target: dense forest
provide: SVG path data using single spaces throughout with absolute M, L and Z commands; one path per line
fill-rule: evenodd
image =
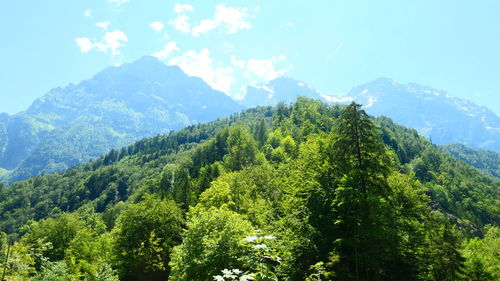
M 500 154 L 494 151 L 477 149 L 468 147 L 462 144 L 455 143 L 451 144 L 445 145 L 440 146 L 441 150 L 449 153 L 453 156 L 482 171 L 489 175 L 500 178 Z
M 142 140 L 64 173 L 38 176 L 0 188 L 0 273 L 5 280 L 169 280 L 173 281 L 210 280 L 375 280 L 500 280 L 500 180 L 485 174 L 444 152 L 414 131 L 395 124 L 386 117 L 371 118 L 355 102 L 347 106 L 328 105 L 314 99 L 300 98 L 295 103 L 250 109 L 227 118 L 188 127 L 176 132 Z

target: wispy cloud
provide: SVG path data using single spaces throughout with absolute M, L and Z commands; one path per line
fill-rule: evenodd
M 156 31 L 161 32 L 163 30 L 164 26 L 164 24 L 158 21 L 155 21 L 150 24 L 150 27 Z
M 251 81 L 251 83 L 265 83 L 278 77 L 282 76 L 286 73 L 286 69 L 278 69 L 276 66 L 277 63 L 285 60 L 286 56 L 282 55 L 278 56 L 274 56 L 268 59 L 259 59 L 253 58 L 246 60 L 237 60 L 234 54 L 231 58 L 231 63 L 236 66 L 242 70 L 245 77 Z
M 221 5 L 216 5 L 216 11 L 214 17 L 214 21 L 221 27 L 229 34 L 234 34 L 240 30 L 251 29 L 252 26 L 249 20 L 250 16 L 248 12 L 248 8 L 234 8 L 228 7 Z
M 327 61 L 329 61 L 333 60 L 333 59 L 343 48 L 345 43 L 346 42 L 342 41 L 331 54 L 327 57 Z
M 190 33 L 191 27 L 190 23 L 189 22 L 189 18 L 187 15 L 181 14 L 174 19 L 169 20 L 168 24 L 173 26 L 174 29 L 183 33 Z
M 230 90 L 235 81 L 232 67 L 226 67 L 219 63 L 215 63 L 210 56 L 210 53 L 208 49 L 204 48 L 199 52 L 192 50 L 185 52 L 179 56 L 171 59 L 168 63 L 170 65 L 178 65 L 185 72 L 189 75 L 199 77 L 202 79 L 213 88 L 230 95 Z
M 165 45 L 163 49 L 159 51 L 152 54 L 154 56 L 161 60 L 164 60 L 168 58 L 174 51 L 178 51 L 179 49 L 177 46 L 175 41 L 170 41 Z
M 86 53 L 90 51 L 94 46 L 90 39 L 85 37 L 79 37 L 81 38 L 76 38 L 75 41 L 79 48 L 82 53 Z
M 193 6 L 186 4 L 175 4 L 174 8 L 174 12 L 179 13 L 189 12 L 193 12 L 194 10 Z
M 120 6 L 126 3 L 130 2 L 130 0 L 108 0 L 109 3 L 116 4 L 118 6 Z
M 176 4 L 173 11 L 179 14 L 175 18 L 170 20 L 169 23 L 174 29 L 183 33 L 198 36 L 209 32 L 216 29 L 220 29 L 227 34 L 234 34 L 241 30 L 247 30 L 252 28 L 252 24 L 249 22 L 252 16 L 247 8 L 237 7 L 228 7 L 220 4 L 215 7 L 215 12 L 212 18 L 202 20 L 196 25 L 192 26 L 189 17 L 185 12 L 193 12 L 194 10 L 193 6 Z
M 86 9 L 88 10 L 84 11 L 84 16 L 87 17 L 92 17 L 92 10 L 90 9 Z
M 96 26 L 105 30 L 107 30 L 110 24 L 110 21 L 106 21 L 104 22 L 100 22 L 96 23 Z
M 218 24 L 213 20 L 209 19 L 205 20 L 203 20 L 197 25 L 192 28 L 191 33 L 192 34 L 195 36 L 197 36 L 201 34 L 206 33 L 216 28 L 217 28 Z
M 125 42 L 129 42 L 127 37 L 122 31 L 116 30 L 112 32 L 106 32 L 104 35 L 103 39 L 99 44 L 98 42 L 97 48 L 104 52 L 108 52 L 108 48 L 110 50 L 113 56 L 120 54 L 119 48 L 123 47 Z
M 98 50 L 105 53 L 111 50 L 111 55 L 115 56 L 120 54 L 120 48 L 123 47 L 128 40 L 127 36 L 121 31 L 117 30 L 110 32 L 105 32 L 105 33 L 100 41 L 93 41 L 87 37 L 80 37 L 75 39 L 75 42 L 79 48 L 81 52 L 86 53 L 94 49 Z
M 244 91 L 243 85 L 254 84 L 261 84 L 266 83 L 286 73 L 286 69 L 277 66 L 287 58 L 284 55 L 276 56 L 266 59 L 251 58 L 246 60 L 238 60 L 234 54 L 230 58 L 230 63 L 226 64 L 219 60 L 212 59 L 210 51 L 205 47 L 201 51 L 191 50 L 186 51 L 177 56 L 168 59 L 167 65 L 178 65 L 185 72 L 189 75 L 199 77 L 213 88 L 221 91 L 232 97 L 241 98 Z M 175 51 L 179 51 L 174 41 L 170 42 L 160 51 L 152 55 L 164 60 L 165 56 L 171 55 Z

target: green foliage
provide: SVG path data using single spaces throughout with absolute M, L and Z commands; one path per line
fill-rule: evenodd
M 463 277 L 463 269 L 465 260 L 460 252 L 460 244 L 461 242 L 459 234 L 441 214 L 434 213 L 434 217 L 431 217 L 429 222 L 434 225 L 430 232 L 429 243 L 430 241 L 429 249 L 430 269 L 430 273 L 432 280 L 461 280 Z
M 109 264 L 112 259 L 112 240 L 110 236 L 106 231 L 106 227 L 103 221 L 95 214 L 90 214 L 85 219 L 85 226 L 80 229 L 75 236 L 65 254 L 65 261 L 68 267 L 69 271 L 75 278 L 91 280 L 112 280 L 117 277 L 115 272 L 111 269 Z
M 113 246 L 116 257 L 116 261 L 120 274 L 124 280 L 154 280 L 167 278 L 170 271 L 169 263 L 171 254 L 173 247 L 180 243 L 181 239 L 181 226 L 183 222 L 181 212 L 174 202 L 159 199 L 153 196 L 147 196 L 144 201 L 136 204 L 132 204 L 122 211 L 118 219 L 118 223 L 113 234 L 114 237 Z
M 249 236 L 244 239 L 249 245 L 250 249 L 249 254 L 241 258 L 244 263 L 245 268 L 247 268 L 247 273 L 257 281 L 278 281 L 277 268 L 281 263 L 281 259 L 276 252 L 276 250 L 271 247 L 272 242 L 276 237 L 269 235 L 264 235 L 259 229 L 251 236 Z
M 240 126 L 234 126 L 229 129 L 229 133 L 227 141 L 228 147 L 228 154 L 224 157 L 224 161 L 227 168 L 231 170 L 236 171 L 241 170 L 245 166 L 254 164 L 258 161 L 257 152 L 258 152 L 256 143 L 252 136 L 246 127 Z
M 276 239 L 276 237 L 269 235 L 263 235 L 262 231 L 258 230 L 250 236 L 248 236 L 243 240 L 245 241 L 244 245 L 248 247 L 248 253 L 240 258 L 246 270 L 245 272 L 239 269 L 225 269 L 221 270 L 222 274 L 213 276 L 213 280 L 236 280 L 245 281 L 249 280 L 264 281 L 275 281 L 279 280 L 276 272 L 281 260 L 274 249 L 269 245 L 272 240 Z
M 35 264 L 35 258 L 39 258 L 41 257 L 39 249 L 42 248 L 42 249 L 47 248 L 47 245 L 40 247 L 35 248 L 31 247 L 23 243 L 17 242 L 11 247 L 11 249 L 9 257 L 6 268 L 6 279 L 21 280 L 28 280 L 28 277 L 36 273 Z M 2 266 L 2 270 L 4 269 Z
M 390 170 L 389 158 L 386 153 L 384 147 L 375 130 L 375 126 L 358 104 L 353 103 L 344 110 L 337 123 L 334 130 L 331 144 L 330 164 L 338 176 L 335 180 L 332 204 L 335 218 L 333 222 L 337 231 L 334 252 L 339 254 L 341 258 L 340 266 L 349 272 L 340 278 L 352 278 L 365 280 L 378 279 L 385 275 L 385 280 L 391 275 L 384 272 L 384 264 L 391 261 L 392 257 L 386 254 L 396 248 L 397 235 L 393 228 L 395 224 L 389 197 L 392 191 L 387 181 L 387 177 Z
M 32 280 L 35 281 L 71 281 L 75 279 L 70 278 L 70 274 L 68 270 L 67 266 L 64 262 L 60 261 L 57 262 L 52 262 L 48 263 L 42 267 L 42 270 L 35 275 Z
M 49 218 L 40 222 L 33 222 L 26 227 L 27 232 L 23 237 L 23 242 L 29 245 L 35 246 L 40 244 L 40 242 L 47 243 L 51 245 L 41 252 L 42 255 L 52 261 L 62 260 L 65 256 L 65 252 L 69 248 L 72 241 L 83 226 L 83 223 L 78 216 L 79 215 L 67 213 L 55 218 Z
M 265 119 L 261 119 L 255 131 L 255 138 L 258 143 L 258 145 L 262 146 L 265 142 L 267 137 L 267 133 L 268 129 Z
M 470 228 L 470 222 L 480 227 L 487 224 L 500 224 L 500 218 L 500 188 L 500 180 L 486 176 L 480 172 L 446 153 L 442 152 L 436 147 L 418 135 L 415 130 L 410 130 L 394 124 L 388 118 L 378 118 L 382 132 L 382 138 L 387 146 L 396 152 L 399 162 L 405 166 L 399 168 L 407 172 L 413 171 L 421 182 L 426 184 L 429 194 L 433 201 L 432 206 L 461 219 L 459 223 Z M 478 235 L 477 230 L 471 230 Z
M 470 165 L 484 172 L 489 175 L 500 178 L 500 153 L 478 149 L 469 148 L 464 145 L 460 144 L 450 144 L 446 145 L 440 146 L 440 149 L 451 154 L 454 157 L 465 162 Z
M 271 150 L 268 157 L 272 160 L 276 162 L 288 162 L 290 161 L 296 156 L 297 152 L 297 146 L 295 140 L 290 136 L 286 136 L 279 141 L 279 146 L 278 146 L 274 149 Z
M 500 280 L 500 265 L 498 256 L 500 252 L 500 229 L 497 225 L 488 229 L 487 233 L 483 239 L 475 238 L 470 240 L 466 245 L 462 252 L 465 259 L 465 274 L 467 279 L 481 281 Z
M 0 230 L 12 237 L 12 257 L 7 264 L 7 280 L 118 280 L 234 280 L 399 280 L 498 280 L 498 226 L 500 222 L 499 182 L 445 153 L 412 130 L 404 128 L 383 117 L 372 119 L 355 103 L 345 107 L 327 105 L 315 100 L 299 98 L 295 104 L 252 109 L 215 122 L 191 126 L 177 132 L 146 139 L 63 173 L 36 177 L 0 189 Z M 0 247 L 5 248 L 5 238 L 0 237 Z M 261 233 L 273 233 L 277 240 Z
M 160 181 L 159 186 L 159 191 L 156 191 L 161 195 L 166 198 L 172 198 L 179 204 L 186 209 L 190 204 L 192 196 L 192 190 L 189 171 L 184 165 L 167 164 L 163 170 Z
M 7 253 L 8 245 L 7 235 L 5 233 L 1 232 L 0 233 L 0 269 L 4 269 L 3 268 L 5 265 L 5 261 Z
M 187 229 L 183 236 L 183 243 L 174 248 L 170 265 L 172 270 L 169 280 L 175 281 L 188 280 L 213 280 L 212 277 L 225 268 L 242 268 L 242 262 L 237 258 L 244 255 L 246 248 L 242 245 L 243 238 L 252 232 L 252 225 L 240 215 L 226 208 L 212 208 L 206 209 L 199 208 L 191 213 L 187 225 Z

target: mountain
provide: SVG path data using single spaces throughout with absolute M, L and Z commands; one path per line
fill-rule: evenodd
M 246 90 L 246 97 L 240 102 L 247 107 L 264 106 L 273 106 L 280 102 L 292 103 L 300 96 L 324 100 L 322 94 L 306 84 L 306 83 L 287 77 L 279 77 L 264 85 L 248 86 Z
M 188 125 L 212 120 L 239 111 L 242 107 L 225 94 L 213 89 L 199 78 L 187 76 L 178 66 L 168 66 L 153 57 L 143 57 L 132 63 L 106 69 L 91 78 L 76 85 L 71 84 L 63 88 L 56 88 L 35 101 L 27 110 L 11 116 L 4 114 L 0 115 L 0 168 L 11 170 L 9 180 L 13 181 L 44 173 L 50 173 L 60 171 L 102 155 L 111 149 L 121 147 L 141 138 L 180 129 Z
M 433 143 L 438 144 L 461 143 L 472 147 L 500 151 L 500 118 L 488 108 L 478 106 L 467 100 L 453 97 L 443 91 L 412 83 L 408 84 L 399 84 L 389 79 L 381 78 L 372 82 L 355 87 L 347 95 L 363 105 L 370 114 L 388 116 L 396 122 L 405 126 L 417 129 L 419 133 L 431 139 Z
M 470 148 L 463 145 L 454 143 L 440 146 L 439 148 L 444 151 L 450 154 L 454 157 L 465 162 L 470 165 L 484 172 L 489 175 L 500 178 L 500 153 L 478 149 Z
M 355 87 L 347 94 L 340 96 L 323 94 L 302 82 L 288 78 L 279 78 L 264 85 L 247 88 L 247 95 L 241 103 L 248 106 L 263 105 L 274 105 L 280 101 L 291 102 L 298 96 L 303 96 L 317 98 L 323 101 L 346 103 L 353 100 L 364 105 L 365 110 L 372 115 L 378 116 L 383 115 L 389 117 L 399 124 L 416 129 L 422 135 L 429 138 L 436 144 L 462 143 L 468 146 L 500 152 L 500 118 L 490 110 L 484 107 L 478 106 L 467 100 L 453 97 L 443 91 L 412 83 L 408 84 L 400 84 L 386 78 L 381 78 L 371 82 Z
M 6 280 L 237 280 L 273 280 L 333 280 L 355 280 L 358 272 L 369 272 L 358 280 L 498 280 L 498 255 L 500 215 L 498 202 L 500 181 L 484 174 L 440 150 L 414 130 L 397 125 L 386 117 L 370 118 L 357 105 L 335 106 L 314 99 L 300 98 L 294 104 L 249 109 L 230 117 L 195 125 L 164 135 L 146 138 L 62 173 L 38 176 L 3 187 L 0 183 L 0 261 L 6 261 L 7 242 L 13 243 L 6 274 Z
M 264 85 L 248 86 L 245 98 L 239 104 L 226 95 L 211 88 L 199 78 L 187 76 L 178 66 L 168 66 L 152 57 L 144 57 L 132 63 L 108 68 L 91 78 L 76 85 L 71 84 L 63 88 L 56 88 L 35 101 L 27 110 L 14 115 L 0 114 L 0 179 L 10 182 L 45 173 L 58 172 L 100 156 L 112 149 L 127 145 L 138 139 L 182 128 L 188 125 L 208 121 L 234 113 L 245 107 L 253 107 L 259 105 L 274 105 L 281 101 L 292 104 L 298 96 L 318 99 L 324 102 L 345 103 L 354 100 L 365 105 L 365 109 L 372 115 L 384 115 L 403 125 L 414 128 L 437 144 L 460 143 L 473 147 L 500 151 L 500 119 L 486 108 L 477 106 L 466 100 L 451 97 L 444 92 L 414 84 L 400 84 L 388 79 L 381 79 L 353 88 L 347 95 L 337 96 L 324 94 L 303 82 L 287 77 L 280 77 Z

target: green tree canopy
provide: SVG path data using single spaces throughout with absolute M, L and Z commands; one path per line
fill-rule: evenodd
M 118 268 L 123 280 L 158 280 L 167 278 L 170 271 L 169 263 L 170 259 L 170 254 L 174 246 L 180 243 L 181 239 L 181 227 L 183 222 L 181 211 L 173 201 L 159 199 L 153 196 L 147 196 L 144 201 L 136 204 L 131 204 L 120 214 L 115 232 L 114 250 L 116 255 L 116 261 Z

